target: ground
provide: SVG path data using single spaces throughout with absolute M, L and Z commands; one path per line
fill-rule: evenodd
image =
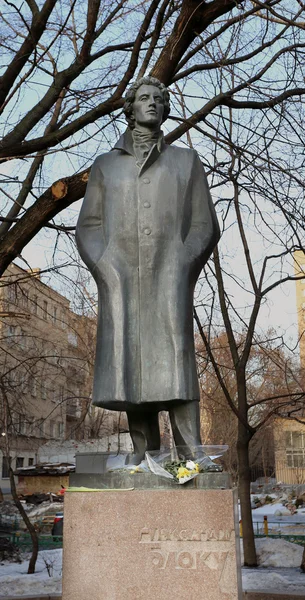
M 45 594 L 53 594 L 61 591 L 62 557 L 62 549 L 48 550 L 39 552 L 39 557 L 36 566 L 36 573 L 33 575 L 27 575 L 28 558 L 24 557 L 22 564 L 14 563 L 10 563 L 6 561 L 0 564 L 0 597 L 13 596 L 23 596 Z

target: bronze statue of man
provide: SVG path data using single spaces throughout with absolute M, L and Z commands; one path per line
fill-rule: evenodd
M 160 446 L 158 412 L 166 409 L 169 413 L 175 444 L 190 447 L 200 445 L 199 389 L 196 369 L 193 326 L 193 296 L 195 284 L 202 269 L 219 239 L 219 228 L 202 164 L 196 152 L 191 149 L 166 145 L 160 128 L 170 112 L 168 89 L 154 77 L 144 77 L 132 85 L 127 94 L 124 109 L 128 124 L 128 128 L 111 151 L 98 157 L 93 164 L 77 226 L 76 238 L 80 254 L 96 281 L 99 298 L 99 308 L 93 396 L 93 405 L 113 410 L 126 411 L 135 453 L 140 461 L 146 450 L 157 450 Z

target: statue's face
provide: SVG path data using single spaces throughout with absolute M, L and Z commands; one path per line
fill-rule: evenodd
M 136 125 L 140 125 L 148 127 L 152 129 L 156 129 L 160 128 L 162 122 L 164 110 L 164 102 L 161 90 L 155 86 L 142 84 L 136 92 L 135 99 L 133 105 L 133 113 Z

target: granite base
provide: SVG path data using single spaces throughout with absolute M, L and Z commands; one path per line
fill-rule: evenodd
M 65 495 L 63 590 L 63 600 L 173 600 L 242 600 L 241 586 L 236 492 L 230 489 L 188 489 L 181 486 L 171 489 L 151 489 L 76 491 L 67 491 Z
M 151 473 L 141 473 L 131 474 L 127 471 L 123 473 L 116 472 L 101 474 L 92 472 L 82 473 L 71 473 L 69 477 L 70 486 L 75 487 L 82 487 L 100 489 L 129 489 L 131 488 L 149 490 L 164 489 L 173 489 L 177 490 L 177 487 L 182 488 L 174 480 L 154 475 Z M 229 473 L 201 473 L 183 485 L 183 489 L 231 489 L 231 479 Z

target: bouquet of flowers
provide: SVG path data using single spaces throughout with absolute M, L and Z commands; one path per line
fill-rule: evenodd
M 190 455 L 190 449 L 183 447 L 177 447 L 171 451 L 159 452 L 146 452 L 146 460 L 149 468 L 154 474 L 174 480 L 177 484 L 183 484 L 192 479 L 202 472 L 222 472 L 221 465 L 214 463 L 212 458 L 217 458 L 223 454 L 228 448 L 228 446 L 200 446 L 193 449 L 191 453 L 191 458 L 187 457 Z

